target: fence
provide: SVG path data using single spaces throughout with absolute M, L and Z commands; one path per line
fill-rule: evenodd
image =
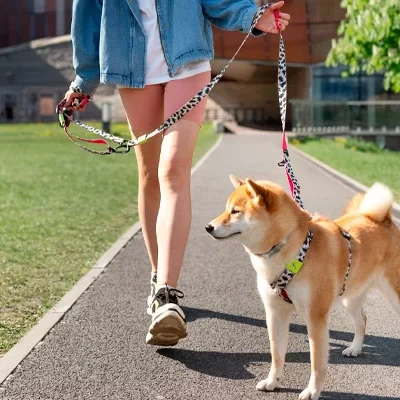
M 291 100 L 293 132 L 299 134 L 299 133 L 329 135 L 345 134 L 366 135 L 400 135 L 400 101 L 361 101 L 339 102 L 315 102 L 304 100 Z
M 270 112 L 268 109 L 259 107 L 234 107 L 232 108 L 214 108 L 206 109 L 205 120 L 214 120 L 226 122 L 227 121 L 235 121 L 239 123 L 248 122 L 257 123 L 261 123 L 270 120 Z

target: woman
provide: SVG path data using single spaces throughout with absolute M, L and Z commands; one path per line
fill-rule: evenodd
M 100 82 L 117 85 L 133 138 L 151 132 L 210 81 L 210 61 L 213 57 L 211 22 L 222 29 L 248 31 L 258 7 L 251 0 L 74 0 L 72 24 L 72 37 L 76 77 L 65 96 L 65 107 L 71 110 L 73 100 L 85 94 L 93 94 Z M 138 196 L 139 216 L 152 268 L 151 281 L 151 292 L 148 303 L 152 319 L 146 339 L 147 344 L 160 345 L 174 345 L 187 334 L 185 316 L 178 304 L 178 298 L 183 297 L 183 293 L 176 289 L 189 233 L 191 221 L 190 179 L 193 152 L 204 115 L 206 99 L 161 135 L 154 137 L 145 144 L 135 147 L 139 174 L 139 191 Z M 281 8 L 285 2 L 280 1 L 269 8 L 257 24 L 253 34 L 278 33 L 272 10 Z M 288 25 L 289 15 L 282 12 L 279 21 L 281 31 Z

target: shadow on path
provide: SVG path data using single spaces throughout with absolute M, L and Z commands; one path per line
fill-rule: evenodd
M 251 379 L 255 376 L 247 370 L 247 366 L 254 363 L 269 363 L 271 358 L 269 353 L 241 353 L 198 351 L 182 349 L 159 349 L 158 354 L 176 360 L 182 363 L 188 368 L 208 375 L 230 379 Z M 382 365 L 399 367 L 400 353 L 399 340 L 385 337 L 366 335 L 363 354 L 356 358 L 349 358 L 342 356 L 341 351 L 348 346 L 332 341 L 344 341 L 350 344 L 353 338 L 353 334 L 348 332 L 331 330 L 330 335 L 331 342 L 330 359 L 330 364 L 373 365 Z M 189 323 L 199 319 L 220 319 L 236 323 L 265 328 L 265 320 L 217 312 L 209 310 L 185 307 L 184 310 L 188 318 Z M 309 351 L 305 352 L 291 352 L 286 355 L 286 363 L 310 363 Z M 307 330 L 304 325 L 296 324 L 290 324 L 290 332 L 304 335 L 304 340 L 307 340 Z

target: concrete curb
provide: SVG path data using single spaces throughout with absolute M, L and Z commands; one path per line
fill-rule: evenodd
M 63 298 L 40 319 L 37 324 L 14 345 L 0 360 L 0 385 L 7 380 L 18 366 L 45 337 L 82 295 L 101 274 L 116 256 L 141 229 L 140 223 L 137 222 L 129 229 L 104 253 L 93 267 L 65 294 Z M 216 142 L 203 156 L 192 169 L 191 174 L 193 175 L 219 146 L 224 138 L 222 134 Z
M 368 190 L 368 186 L 364 185 L 359 182 L 336 170 L 315 158 L 311 156 L 299 149 L 291 145 L 290 149 L 297 153 L 327 173 L 343 183 L 350 187 L 354 190 L 358 192 L 364 192 Z M 392 211 L 394 218 L 397 223 L 400 223 L 400 204 L 394 203 Z

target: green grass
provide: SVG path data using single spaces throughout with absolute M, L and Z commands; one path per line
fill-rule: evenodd
M 296 147 L 334 168 L 346 175 L 368 186 L 378 181 L 388 185 L 394 193 L 396 201 L 400 201 L 400 180 L 399 176 L 400 166 L 400 152 L 394 152 L 380 149 L 375 145 L 369 142 L 358 141 L 353 139 L 338 138 L 335 140 L 309 138 L 301 142 L 296 139 L 291 141 Z
M 0 340 L 0 355 L 6 352 L 48 309 L 52 307 L 95 262 L 119 236 L 137 220 L 137 168 L 133 150 L 129 155 L 97 156 L 87 153 L 70 143 L 60 128 L 55 124 L 17 124 L 11 125 L 0 125 Z M 209 123 L 202 128 L 194 158 L 196 162 L 217 139 Z M 128 132 L 126 124 L 114 124 L 113 133 L 121 135 Z

